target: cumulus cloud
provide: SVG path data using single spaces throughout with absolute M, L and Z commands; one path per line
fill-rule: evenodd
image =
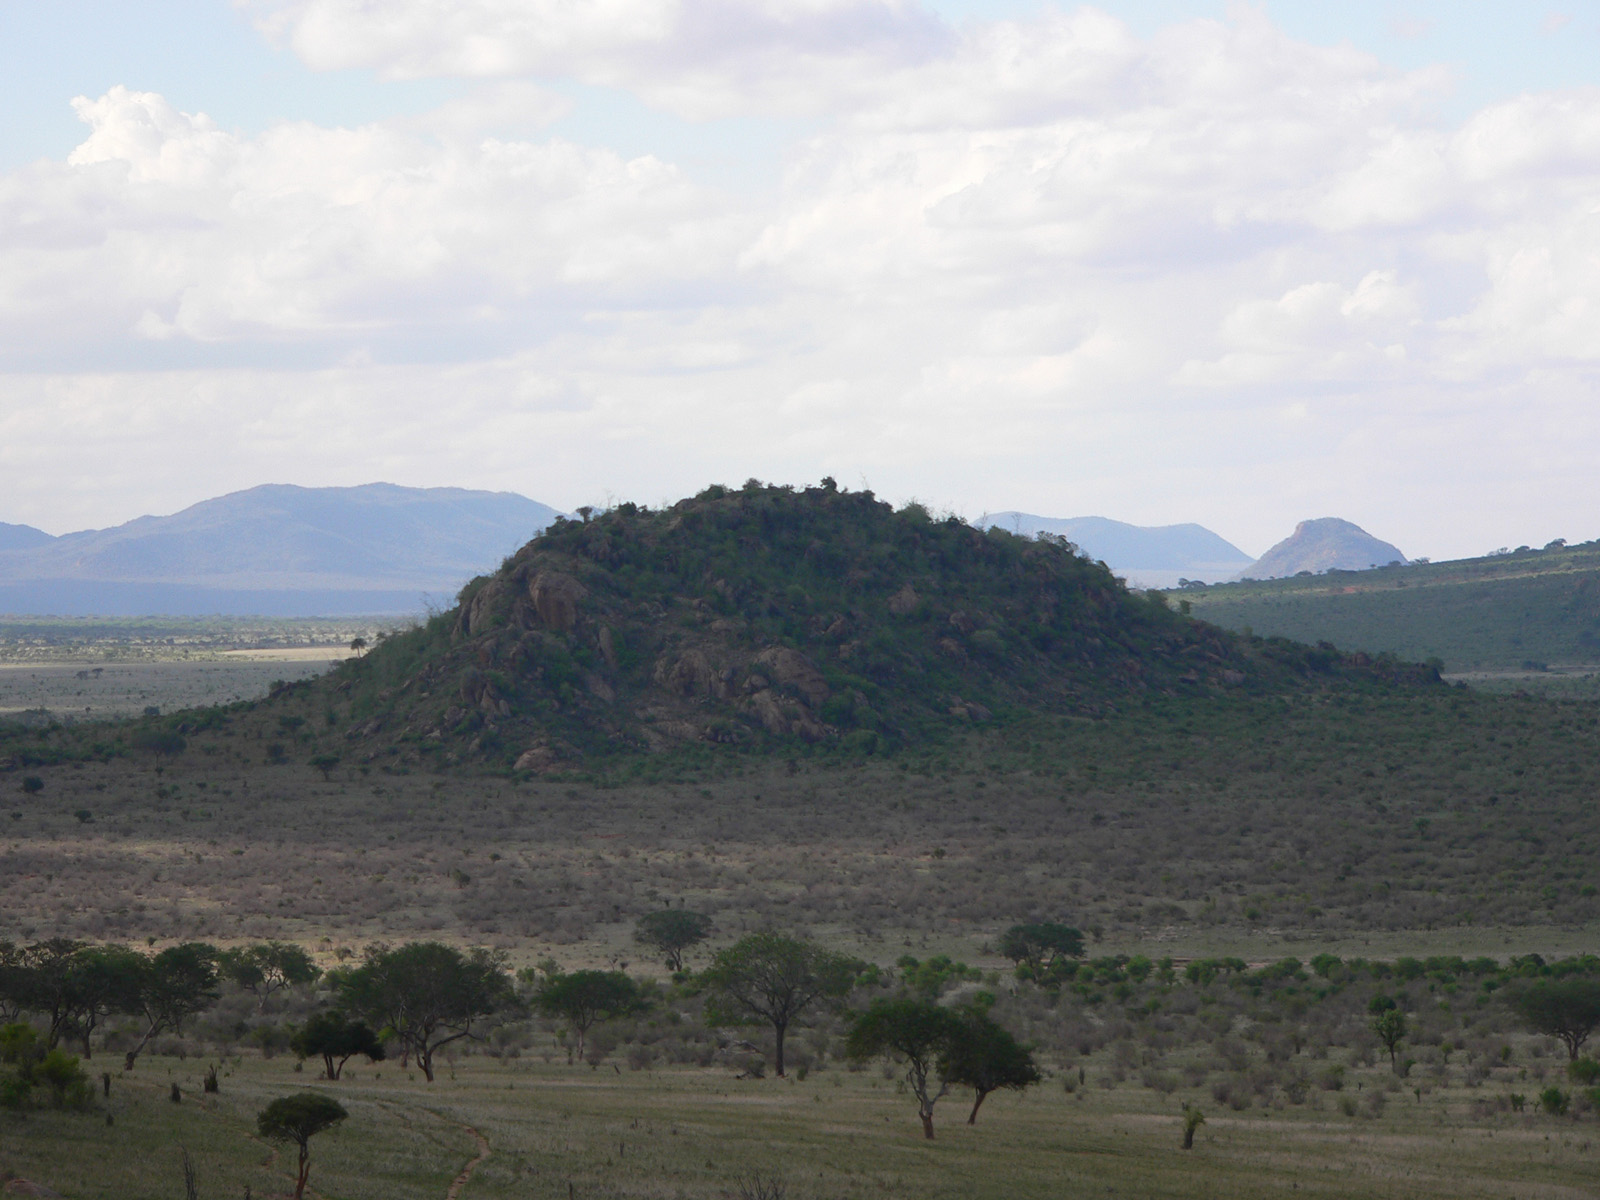
M 290 121 L 247 136 L 122 86 L 74 104 L 88 131 L 69 159 L 0 176 L 0 365 L 12 373 L 0 447 L 76 446 L 85 489 L 123 487 L 89 428 L 230 447 L 228 478 L 353 482 L 376 476 L 514 488 L 563 505 L 604 499 L 605 488 L 651 502 L 714 477 L 837 475 L 977 511 L 1005 506 L 1156 521 L 1198 519 L 1264 547 L 1310 507 L 1363 519 L 1377 503 L 1422 513 L 1418 460 L 1484 464 L 1472 500 L 1492 495 L 1504 410 L 1518 405 L 1524 430 L 1591 425 L 1586 381 L 1600 338 L 1600 92 L 1519 96 L 1449 128 L 1428 114 L 1451 81 L 1442 70 L 1397 71 L 1358 51 L 1296 43 L 1257 11 L 1170 26 L 1145 39 L 1092 7 L 952 29 L 908 4 L 860 0 L 744 4 L 305 0 L 256 6 L 258 18 L 312 65 L 469 77 L 473 88 L 432 113 L 345 129 Z M 663 155 L 627 156 L 549 134 L 571 102 L 548 87 L 553 76 L 605 83 L 690 115 L 810 112 L 772 189 L 724 192 Z M 1461 532 L 1414 514 L 1407 548 L 1425 554 Z M 30 516 L 16 472 L 6 472 L 7 520 Z M 1486 545 L 1539 535 L 1495 530 Z
M 876 90 L 883 74 L 937 55 L 954 37 L 945 25 L 903 0 L 552 0 L 403 0 L 378 6 L 360 0 L 256 0 L 251 5 L 264 32 L 287 43 L 308 64 L 319 69 L 371 67 L 391 78 L 557 76 L 637 91 L 654 103 L 696 118 L 747 113 L 752 103 L 789 114 L 829 108 L 847 96 Z

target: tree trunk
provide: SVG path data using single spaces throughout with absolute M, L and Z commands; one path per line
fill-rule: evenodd
M 422 1047 L 417 1050 L 417 1064 L 423 1070 L 426 1081 L 430 1083 L 434 1082 L 431 1048 Z
M 978 1090 L 976 1094 L 975 1102 L 971 1110 L 967 1123 L 970 1125 L 975 1125 L 976 1117 L 980 1108 L 989 1091 Z
M 935 1135 L 933 1123 L 933 1115 L 931 1108 L 919 1110 L 919 1116 L 922 1124 L 924 1136 L 926 1140 L 935 1140 Z
M 785 1073 L 784 1048 L 786 1029 L 786 1023 L 775 1022 L 775 1072 L 778 1077 L 783 1077 Z
M 307 1142 L 301 1141 L 299 1152 L 298 1171 L 294 1196 L 294 1200 L 302 1200 L 309 1173 L 309 1152 Z
M 335 1065 L 332 1053 L 325 1052 L 323 1056 L 325 1063 L 325 1071 L 327 1079 L 333 1081 L 339 1079 L 339 1066 Z
M 1195 1133 L 1195 1127 L 1191 1126 L 1185 1126 L 1183 1133 L 1182 1148 L 1186 1150 L 1193 1148 L 1193 1144 Z

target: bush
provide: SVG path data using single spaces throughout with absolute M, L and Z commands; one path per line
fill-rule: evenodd
M 1569 1095 L 1557 1087 L 1553 1086 L 1542 1091 L 1539 1098 L 1541 1107 L 1549 1116 L 1563 1116 L 1568 1110 L 1570 1099 Z
M 92 1106 L 93 1091 L 88 1076 L 81 1068 L 77 1057 L 59 1049 L 45 1051 L 34 1030 L 25 1024 L 12 1024 L 0 1029 L 0 1108 L 16 1111 L 41 1108 L 82 1111 Z

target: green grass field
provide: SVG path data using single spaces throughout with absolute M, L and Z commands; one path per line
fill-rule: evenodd
M 1446 672 L 1516 672 L 1527 662 L 1555 667 L 1600 664 L 1600 546 L 1587 544 L 1443 563 L 1427 563 L 1268 581 L 1253 581 L 1174 591 L 1171 597 L 1188 601 L 1195 616 L 1230 629 L 1315 643 L 1324 640 L 1349 651 L 1390 652 L 1410 661 L 1443 660 Z M 1553 678 L 1541 673 L 1517 686 L 1539 688 Z
M 1102 1088 L 1100 1062 L 1086 1059 L 1087 1083 L 1068 1093 L 1059 1074 L 1025 1095 L 991 1097 L 974 1128 L 966 1125 L 966 1092 L 940 1103 L 938 1141 L 924 1142 L 910 1101 L 887 1070 L 816 1069 L 805 1079 L 737 1079 L 729 1069 L 630 1070 L 477 1056 L 459 1061 L 430 1086 L 391 1063 L 360 1069 L 336 1085 L 294 1072 L 292 1059 L 232 1058 L 223 1067 L 220 1096 L 200 1095 L 201 1061 L 150 1058 L 132 1076 L 115 1075 L 106 1110 L 113 1116 L 46 1113 L 0 1118 L 0 1168 L 80 1200 L 163 1200 L 182 1195 L 180 1147 L 195 1163 L 201 1197 L 273 1196 L 288 1191 L 290 1154 L 254 1139 L 253 1116 L 270 1099 L 309 1088 L 335 1095 L 352 1114 L 343 1127 L 314 1140 L 311 1189 L 330 1200 L 642 1197 L 695 1200 L 752 1195 L 752 1176 L 779 1181 L 790 1200 L 896 1197 L 1053 1198 L 1071 1194 L 1146 1197 L 1569 1197 L 1592 1196 L 1600 1152 L 1592 1121 L 1503 1111 L 1496 1101 L 1520 1087 L 1511 1069 L 1477 1089 L 1427 1087 L 1419 1097 L 1381 1066 L 1356 1070 L 1342 1092 L 1314 1092 L 1305 1104 L 1230 1111 L 1196 1088 L 1163 1095 L 1133 1082 Z M 1191 1152 L 1179 1148 L 1182 1105 L 1200 1103 L 1208 1117 Z M 186 1089 L 183 1104 L 168 1099 L 173 1080 Z

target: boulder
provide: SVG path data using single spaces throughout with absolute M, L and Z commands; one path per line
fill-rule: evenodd
M 572 576 L 558 571 L 539 571 L 527 586 L 527 596 L 538 622 L 547 628 L 560 632 L 570 631 L 577 622 L 579 602 L 587 595 L 586 589 Z
M 678 695 L 707 695 L 715 692 L 718 675 L 706 655 L 701 650 L 688 650 L 674 659 L 665 657 L 657 662 L 654 673 L 654 678 L 657 684 Z
M 907 583 L 889 599 L 888 604 L 891 613 L 898 616 L 909 616 L 916 611 L 920 603 L 920 598 L 911 585 Z
M 792 688 L 800 694 L 811 707 L 818 707 L 829 698 L 830 691 L 820 671 L 808 657 L 792 648 L 779 646 L 766 649 L 754 659 L 753 666 L 758 668 L 778 685 Z

